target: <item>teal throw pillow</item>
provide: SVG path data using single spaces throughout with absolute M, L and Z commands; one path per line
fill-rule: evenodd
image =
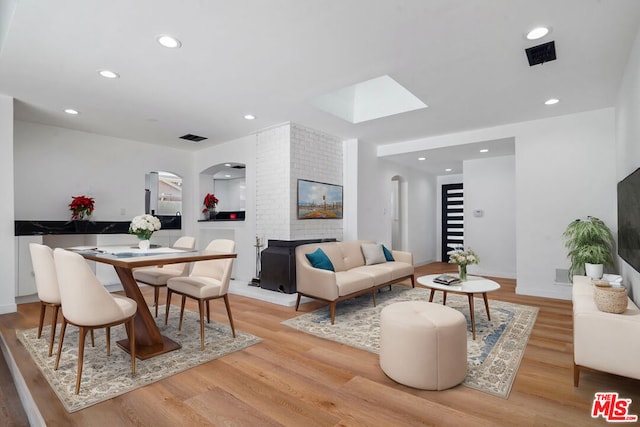
M 391 261 L 395 261 L 390 251 L 383 245 L 382 246 L 382 247 L 386 261 L 391 262 Z
M 314 268 L 325 269 L 323 270 L 335 271 L 333 265 L 327 255 L 319 247 L 314 252 L 309 254 L 305 254 L 311 264 Z

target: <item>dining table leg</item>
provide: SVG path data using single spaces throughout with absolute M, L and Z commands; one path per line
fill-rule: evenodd
M 180 344 L 161 334 L 153 316 L 150 311 L 130 268 L 114 266 L 116 272 L 122 284 L 126 296 L 134 300 L 137 305 L 136 315 L 134 320 L 135 324 L 135 341 L 136 357 L 143 360 L 181 348 Z M 126 351 L 129 352 L 129 339 L 117 341 L 118 345 Z

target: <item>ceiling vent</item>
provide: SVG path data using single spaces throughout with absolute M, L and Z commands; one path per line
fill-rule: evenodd
M 199 142 L 208 138 L 192 134 L 187 134 L 180 137 L 180 139 L 182 139 L 194 142 Z
M 556 60 L 555 42 L 551 41 L 546 43 L 529 48 L 525 49 L 528 60 L 530 66 L 541 64 L 555 60 Z
M 244 169 L 247 167 L 244 165 L 234 165 L 230 168 L 237 169 Z

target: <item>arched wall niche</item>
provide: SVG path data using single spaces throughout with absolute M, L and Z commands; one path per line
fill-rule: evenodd
M 245 219 L 243 214 L 246 209 L 246 165 L 243 163 L 231 162 L 225 162 L 211 166 L 199 173 L 199 195 L 202 202 L 207 193 L 214 194 L 219 201 L 216 207 L 217 213 L 215 219 L 221 220 L 237 219 L 235 220 Z

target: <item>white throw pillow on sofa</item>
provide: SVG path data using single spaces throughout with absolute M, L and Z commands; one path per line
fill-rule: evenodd
M 362 243 L 361 247 L 365 260 L 366 265 L 370 265 L 382 263 L 386 263 L 386 260 L 382 246 L 382 244 L 368 243 Z

